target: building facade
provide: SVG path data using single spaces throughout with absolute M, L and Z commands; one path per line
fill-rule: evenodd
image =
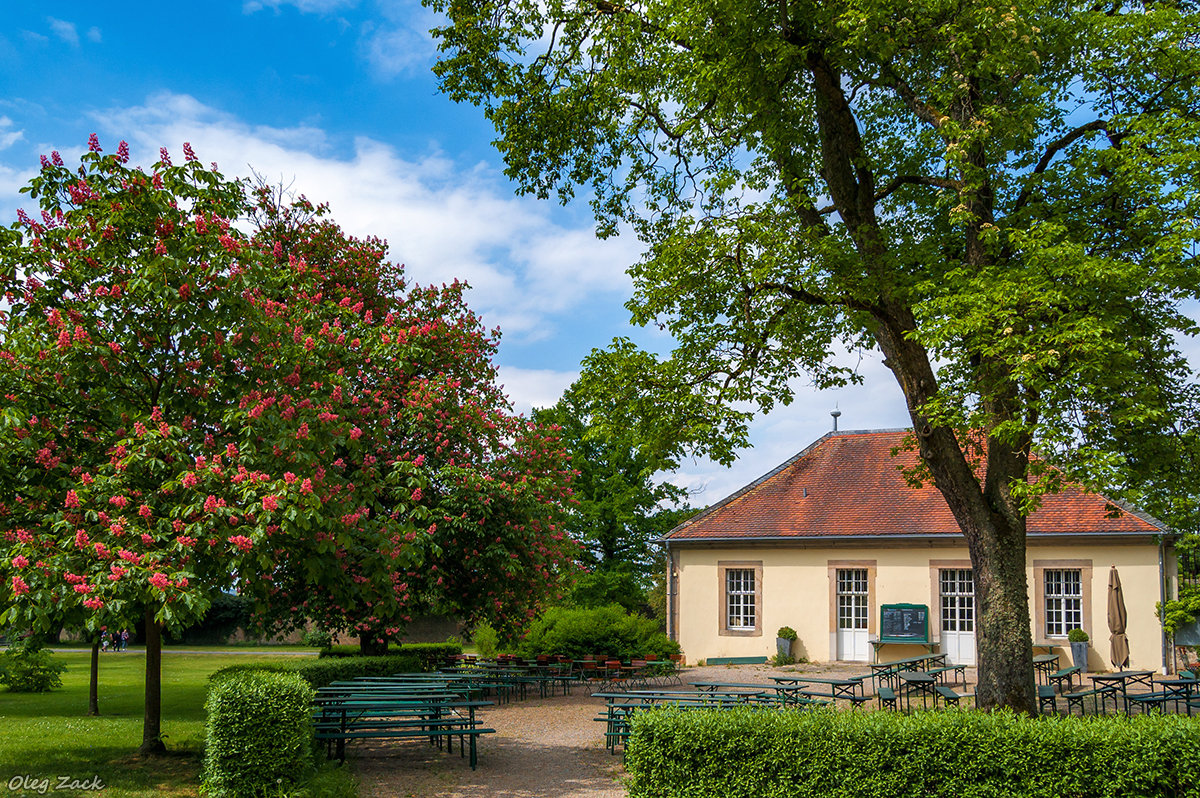
M 668 633 L 679 642 L 688 661 L 765 656 L 774 653 L 776 630 L 787 625 L 800 635 L 793 654 L 814 661 L 869 661 L 876 655 L 889 660 L 922 652 L 926 645 L 881 642 L 881 610 L 889 604 L 927 607 L 929 648 L 946 653 L 951 662 L 974 665 L 976 624 L 973 574 L 965 541 L 940 493 L 931 485 L 909 487 L 900 469 L 915 465 L 916 453 L 901 451 L 907 431 L 831 432 L 781 466 L 671 531 L 665 539 L 669 555 L 668 592 Z M 1091 636 L 1089 670 L 1108 670 L 1109 640 L 1107 601 L 1110 568 L 1119 572 L 1127 609 L 1130 668 L 1155 669 L 1165 666 L 1167 650 L 1155 608 L 1174 586 L 1172 536 L 1160 522 L 1071 485 L 1047 497 L 1027 522 L 1027 577 L 1034 644 L 1070 656 L 1066 634 L 1079 627 Z

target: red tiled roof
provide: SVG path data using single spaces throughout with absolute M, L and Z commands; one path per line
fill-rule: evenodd
M 961 533 L 941 494 L 929 482 L 919 489 L 908 486 L 899 469 L 916 463 L 916 451 L 902 451 L 893 457 L 890 450 L 903 444 L 906 431 L 832 432 L 767 475 L 673 530 L 667 537 L 673 541 L 725 538 L 801 538 L 839 536 L 956 535 Z M 1027 533 L 1159 534 L 1164 528 L 1139 515 L 1118 508 L 1100 496 L 1070 484 L 1058 493 L 1045 496 L 1039 509 L 1028 518 Z

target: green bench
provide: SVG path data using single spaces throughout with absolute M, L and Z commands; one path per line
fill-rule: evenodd
M 968 694 L 960 694 L 948 686 L 942 685 L 935 685 L 934 689 L 935 695 L 944 700 L 947 706 L 958 706 L 961 700 L 967 698 L 973 698 L 973 696 Z
M 1072 666 L 1067 668 L 1061 669 L 1053 673 L 1048 674 L 1047 678 L 1049 683 L 1059 692 L 1063 692 L 1062 682 L 1067 682 L 1067 690 L 1073 690 L 1074 685 L 1073 681 L 1075 674 L 1080 674 L 1083 670 L 1077 666 Z
M 489 701 L 469 701 L 457 695 L 401 694 L 382 691 L 369 691 L 364 693 L 344 695 L 321 694 L 314 701 L 313 721 L 316 739 L 326 743 L 328 755 L 345 761 L 345 742 L 358 739 L 380 738 L 403 739 L 425 738 L 440 748 L 443 740 L 452 754 L 454 737 L 459 739 L 460 755 L 464 755 L 469 744 L 471 769 L 477 766 L 477 739 L 481 734 L 495 733 L 494 729 L 481 727 L 475 717 L 475 708 L 494 705 Z

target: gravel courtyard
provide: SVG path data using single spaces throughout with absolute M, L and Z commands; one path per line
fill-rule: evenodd
M 478 770 L 471 771 L 467 760 L 415 741 L 391 742 L 352 746 L 351 763 L 361 783 L 361 795 L 379 798 L 477 798 L 482 795 L 503 798 L 624 798 L 624 772 L 621 755 L 610 755 L 603 743 L 604 724 L 594 721 L 604 701 L 590 697 L 591 690 L 579 686 L 570 697 L 559 696 L 515 702 L 491 708 L 481 714 L 483 723 L 497 731 L 480 739 Z M 772 676 L 800 672 L 835 677 L 863 674 L 868 668 L 841 663 L 797 665 L 779 669 L 764 665 L 695 667 L 685 670 L 684 681 L 719 681 L 770 684 Z M 968 680 L 974 681 L 973 669 L 968 670 Z

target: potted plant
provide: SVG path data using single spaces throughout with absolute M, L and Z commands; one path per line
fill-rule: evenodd
M 1079 628 L 1075 628 L 1068 631 L 1068 640 L 1070 645 L 1072 656 L 1072 663 L 1082 671 L 1086 671 L 1088 664 L 1089 635 L 1083 630 Z
M 777 632 L 777 649 L 778 659 L 781 661 L 791 661 L 791 653 L 792 643 L 798 639 L 797 632 L 792 628 L 788 626 L 783 626 Z

